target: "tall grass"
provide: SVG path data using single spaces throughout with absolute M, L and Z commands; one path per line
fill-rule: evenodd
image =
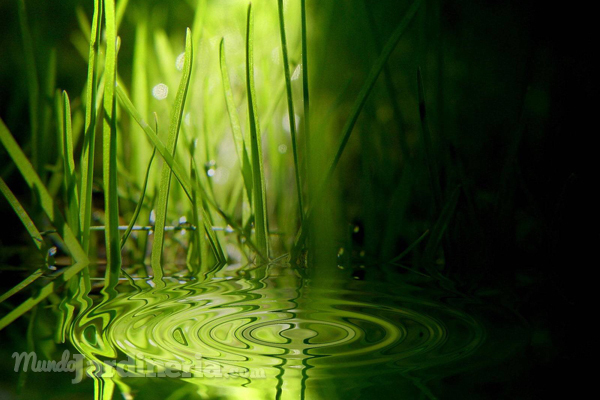
M 60 91 L 56 99 L 54 137 L 60 145 L 59 160 L 47 181 L 39 177 L 41 165 L 32 166 L 4 124 L 0 136 L 15 165 L 41 202 L 39 208 L 44 211 L 75 261 L 63 274 L 65 278 L 81 272 L 79 285 L 69 285 L 71 292 L 83 293 L 90 288 L 89 278 L 99 276 L 99 268 L 86 268 L 90 258 L 106 262 L 104 289 L 111 294 L 123 270 L 135 275 L 134 261 L 148 262 L 155 280 L 174 274 L 203 278 L 228 261 L 253 262 L 261 266 L 291 250 L 292 258 L 299 258 L 310 233 L 325 227 L 315 217 L 361 114 L 383 70 L 397 45 L 419 9 L 421 0 L 411 3 L 375 61 L 348 113 L 336 109 L 348 95 L 342 92 L 325 119 L 314 118 L 313 84 L 309 72 L 309 41 L 310 18 L 305 0 L 285 6 L 283 0 L 272 6 L 261 2 L 244 7 L 200 1 L 194 6 L 193 29 L 171 31 L 160 26 L 153 10 L 142 4 L 95 0 L 91 22 L 79 11 L 81 30 L 75 43 L 88 43 L 77 48 L 87 63 L 86 86 L 79 97 L 75 91 Z M 337 145 L 325 160 L 313 155 L 325 140 L 320 136 L 336 112 L 345 119 Z M 457 201 L 452 195 L 447 206 L 437 209 L 442 221 L 429 229 L 428 251 L 435 254 Z M 28 76 L 37 77 L 31 35 L 26 23 L 24 1 L 19 2 Z M 34 240 L 44 239 L 5 183 L 1 180 L 2 191 Z M 59 286 L 50 285 L 3 321 L 15 319 Z M 40 158 L 39 127 L 32 118 L 30 141 L 32 162 Z M 136 38 L 120 38 L 116 32 L 130 9 Z M 39 88 L 36 79 L 29 80 L 30 114 L 38 109 Z M 226 9 L 242 34 L 237 34 L 221 19 L 208 17 Z M 126 48 L 124 58 L 133 53 L 133 74 L 124 74 L 127 65 L 119 62 L 119 46 Z M 174 95 L 156 96 L 151 89 L 160 83 L 172 88 L 179 82 Z M 16 293 L 36 280 L 40 271 L 36 271 L 9 295 Z M 426 239 L 424 233 L 406 250 L 410 251 Z M 97 188 L 103 192 L 103 203 L 92 195 Z M 101 132 L 102 150 L 96 149 L 96 134 Z M 57 205 L 51 193 L 64 192 Z M 302 71 L 291 76 L 294 65 Z M 398 263 L 406 252 L 391 260 Z M 169 120 L 164 128 L 157 121 Z M 148 125 L 153 114 L 155 127 Z M 148 261 L 147 244 L 152 245 Z M 261 23 L 254 25 L 255 14 Z

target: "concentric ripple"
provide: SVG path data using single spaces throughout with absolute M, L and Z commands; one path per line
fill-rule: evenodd
M 105 365 L 117 363 L 138 377 L 167 368 L 187 372 L 207 385 L 257 387 L 292 387 L 297 380 L 304 387 L 307 380 L 378 376 L 387 373 L 401 373 L 456 361 L 473 353 L 483 340 L 484 333 L 477 321 L 465 313 L 442 303 L 382 293 L 367 285 L 350 289 L 332 285 L 325 289 L 300 290 L 274 287 L 243 280 L 222 280 L 205 283 L 169 284 L 160 289 L 149 287 L 104 300 L 78 316 L 72 328 L 71 338 L 78 350 L 89 359 Z M 205 378 L 227 376 L 219 382 Z

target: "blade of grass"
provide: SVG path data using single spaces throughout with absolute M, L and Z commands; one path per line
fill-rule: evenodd
M 303 89 L 304 123 L 305 153 L 305 166 L 307 173 L 307 180 L 308 186 L 310 189 L 310 178 L 311 164 L 310 160 L 311 150 L 310 125 L 310 102 L 309 79 L 308 49 L 307 28 L 306 0 L 301 0 L 301 22 L 302 58 Z
M 203 230 L 200 227 L 200 217 L 198 211 L 198 207 L 201 207 L 201 202 L 198 201 L 197 191 L 192 187 L 192 223 L 196 228 L 192 233 L 192 250 L 190 256 L 192 267 L 190 271 L 192 275 L 197 276 L 200 272 L 203 260 L 205 245 L 205 238 Z M 194 160 L 195 158 L 196 140 L 193 140 L 190 146 L 190 168 L 192 181 L 197 179 L 197 171 Z
M 166 223 L 168 199 L 172 174 L 172 170 L 167 164 L 163 164 L 161 175 L 156 212 L 156 225 L 155 236 L 152 248 L 151 265 L 155 279 L 159 280 L 163 278 L 162 262 L 162 258 L 164 239 L 164 230 Z M 168 149 L 173 157 L 176 155 L 176 147 L 180 129 L 184 106 L 189 86 L 193 57 L 191 30 L 188 28 L 186 33 L 185 56 L 183 71 L 172 112 L 167 144 Z
M 302 187 L 299 166 L 296 133 L 296 123 L 295 112 L 291 82 L 291 77 L 289 64 L 285 26 L 284 9 L 283 0 L 278 0 L 279 21 L 281 42 L 282 46 L 282 54 L 287 95 L 288 110 L 292 147 L 294 162 L 296 187 L 298 199 L 299 216 L 302 224 L 304 218 L 304 211 L 302 197 Z
M 22 175 L 30 189 L 38 196 L 40 205 L 50 220 L 57 232 L 65 243 L 71 255 L 77 262 L 88 263 L 88 257 L 81 247 L 73 231 L 65 221 L 58 208 L 29 161 L 10 133 L 1 118 L 0 120 L 0 141 Z
M 75 166 L 73 152 L 73 134 L 71 124 L 71 110 L 70 101 L 67 92 L 63 90 L 62 95 L 62 130 L 63 136 L 62 145 L 65 190 L 67 209 L 67 220 L 69 224 L 74 230 L 74 234 L 79 237 L 80 232 L 79 225 L 79 203 L 77 189 L 77 179 L 75 171 Z
M 237 234 L 246 239 L 247 244 L 264 259 L 267 259 L 264 255 L 242 228 L 239 227 L 232 218 L 222 211 L 216 203 L 208 196 L 206 191 L 198 181 L 190 181 L 181 166 L 175 160 L 173 156 L 148 124 L 144 120 L 128 98 L 126 93 L 121 86 L 117 86 L 116 91 L 123 106 L 133 119 L 136 121 L 146 134 L 150 142 L 154 145 L 164 161 L 169 167 L 182 187 L 187 198 L 192 202 L 192 187 L 195 187 L 200 193 L 203 199 L 224 219 L 226 223 L 232 227 Z
M 358 118 L 377 80 L 388 60 L 403 34 L 416 14 L 420 7 L 422 0 L 415 0 L 409 8 L 384 47 L 380 55 L 375 62 L 354 104 L 349 118 L 344 126 L 338 149 L 329 167 L 321 184 L 317 190 L 316 195 L 309 207 L 306 219 L 310 218 L 312 208 L 314 204 L 318 204 L 338 164 Z M 308 228 L 302 226 L 296 236 L 293 252 L 292 256 L 295 258 L 304 244 L 305 238 L 308 232 Z M 310 221 L 305 225 L 310 225 Z
M 115 0 L 104 0 L 104 12 L 106 28 L 106 52 L 104 78 L 105 79 L 104 94 L 103 150 L 103 170 L 106 232 L 105 236 L 107 264 L 105 286 L 109 290 L 117 285 L 121 267 L 121 260 L 120 243 L 118 227 L 119 223 L 117 183 L 117 145 L 115 88 L 116 78 L 117 37 L 116 32 Z
M 371 70 L 354 104 L 350 117 L 345 124 L 338 149 L 327 172 L 324 182 L 326 184 L 331 178 L 336 167 L 343 153 L 358 118 L 376 82 L 388 60 L 403 34 L 416 14 L 420 7 L 422 0 L 415 0 L 409 8 L 401 21 L 386 44 Z
M 450 197 L 444 206 L 435 224 L 433 225 L 429 239 L 425 248 L 423 258 L 421 263 L 430 276 L 442 280 L 447 280 L 434 266 L 435 259 L 441 244 L 445 232 L 456 209 L 460 195 L 461 189 L 459 185 L 452 193 Z
M 257 245 L 263 255 L 268 256 L 268 227 L 267 216 L 266 195 L 262 155 L 261 134 L 257 116 L 254 77 L 253 50 L 253 19 L 252 4 L 250 3 L 248 7 L 246 39 L 246 75 L 248 106 L 248 111 L 250 124 L 253 179 L 253 197 L 255 230 Z
M 91 218 L 93 174 L 94 169 L 95 138 L 97 114 L 97 60 L 99 40 L 101 33 L 102 9 L 101 0 L 95 0 L 93 18 L 90 38 L 86 87 L 85 110 L 84 135 L 81 159 L 81 185 L 80 206 L 81 242 L 83 249 L 87 252 L 89 248 Z
M 411 252 L 414 248 L 426 238 L 430 231 L 426 230 L 419 238 L 412 243 L 399 255 L 388 261 L 387 263 L 394 263 L 398 262 Z
M 44 253 L 44 239 L 24 208 L 2 178 L 0 176 L 0 190 L 23 224 L 39 251 Z
M 37 172 L 41 174 L 42 166 L 40 163 L 40 142 L 38 121 L 39 111 L 39 83 L 34 54 L 34 48 L 33 41 L 27 20 L 27 16 L 25 0 L 18 0 L 18 14 L 23 43 L 23 52 L 25 60 L 28 87 L 29 103 L 29 114 L 31 134 L 32 150 L 32 164 Z
M 252 197 L 252 172 L 249 157 L 246 148 L 234 100 L 228 71 L 227 67 L 225 54 L 224 39 L 222 39 L 220 45 L 220 66 L 222 77 L 223 87 L 229 118 L 239 162 L 248 198 L 251 203 Z
M 120 247 L 122 250 L 136 222 L 142 208 L 145 197 L 147 186 L 148 181 L 151 169 L 152 163 L 156 153 L 156 149 L 154 149 L 148 163 L 143 185 L 138 203 L 137 204 L 130 222 L 126 230 L 121 238 Z
M 62 276 L 62 279 L 58 282 L 52 281 L 41 288 L 33 295 L 1 318 L 0 319 L 0 331 L 18 318 L 30 310 L 36 305 L 54 292 L 55 289 L 63 282 L 67 281 L 88 266 L 89 262 L 87 260 L 84 262 L 79 262 L 69 267 Z

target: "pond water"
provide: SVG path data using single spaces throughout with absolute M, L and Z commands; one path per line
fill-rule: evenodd
M 238 399 L 291 399 L 370 398 L 384 395 L 388 398 L 437 398 L 432 389 L 444 384 L 444 378 L 498 363 L 518 350 L 523 330 L 515 316 L 502 308 L 488 306 L 482 301 L 436 289 L 408 285 L 397 279 L 391 283 L 342 279 L 311 280 L 273 270 L 269 274 L 248 279 L 229 277 L 212 278 L 204 282 L 166 280 L 158 285 L 153 281 L 138 280 L 119 286 L 118 292 L 103 295 L 77 315 L 70 330 L 70 339 L 76 350 L 85 357 L 88 375 L 94 376 L 97 397 L 110 398 L 112 391 L 125 393 L 125 398 L 158 399 L 217 398 Z

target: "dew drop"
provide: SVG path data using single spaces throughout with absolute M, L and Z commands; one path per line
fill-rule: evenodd
M 155 85 L 152 91 L 152 95 L 158 100 L 164 100 L 168 95 L 168 86 L 162 83 Z

